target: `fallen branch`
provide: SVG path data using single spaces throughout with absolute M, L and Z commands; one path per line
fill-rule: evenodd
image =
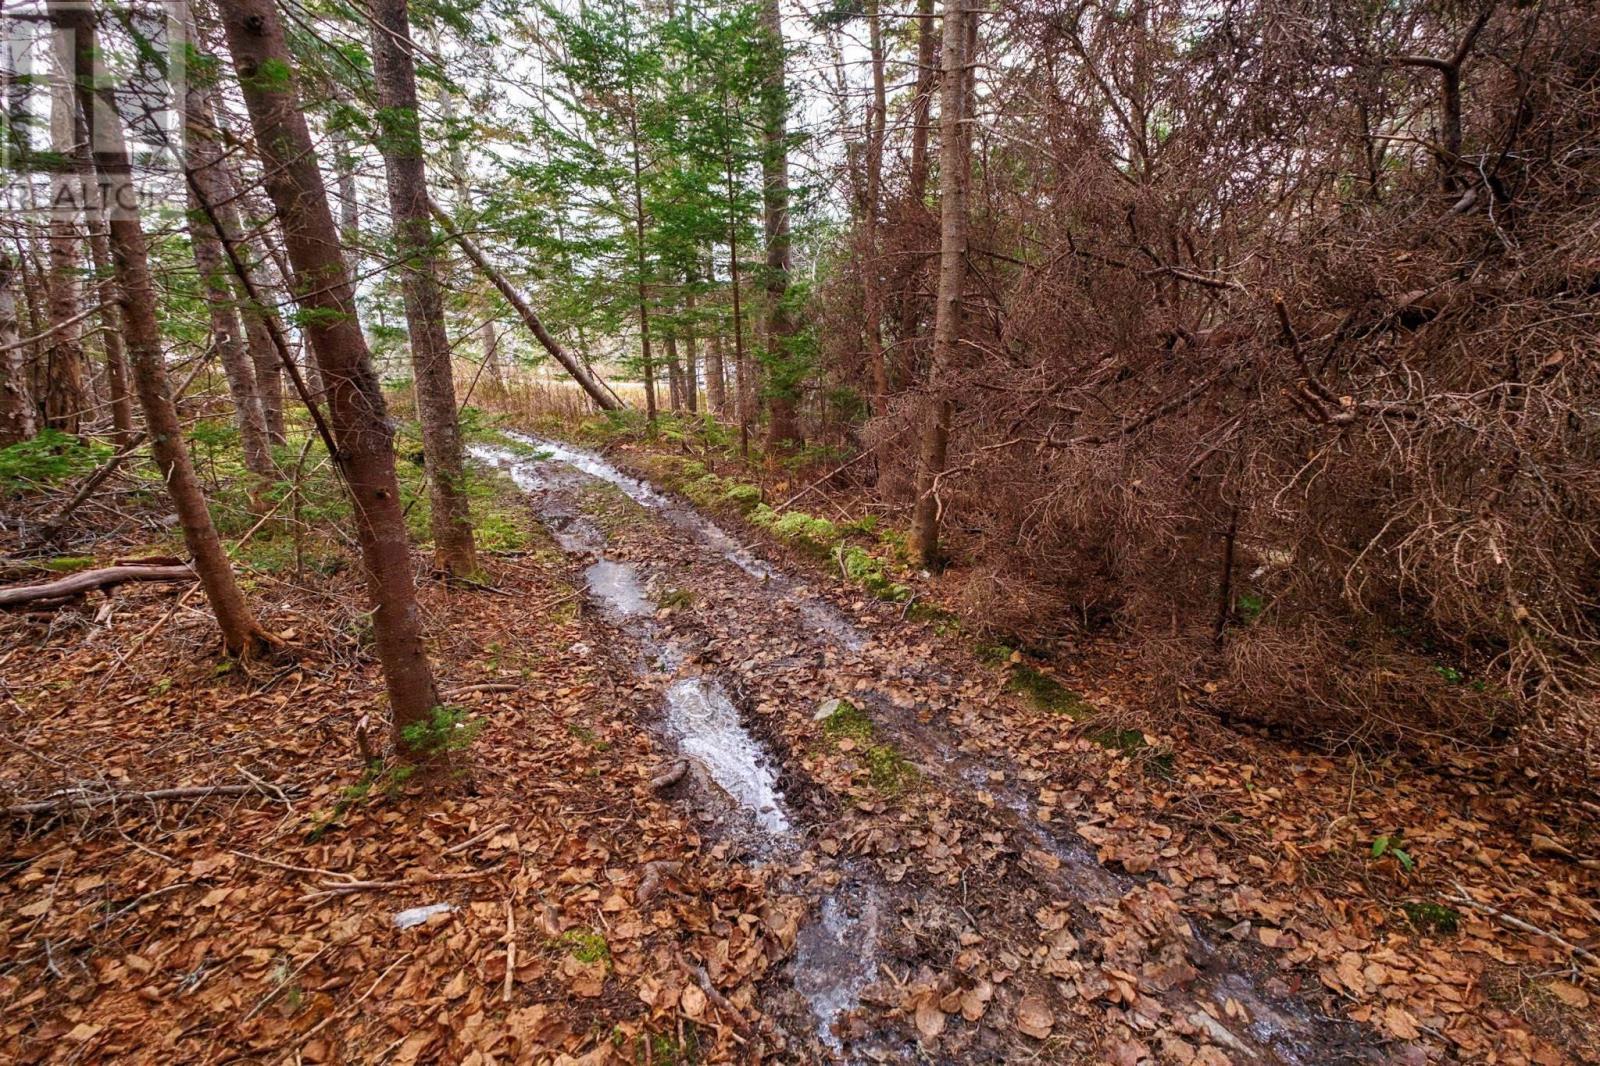
M 1558 935 L 1470 897 L 1461 885 L 1457 884 L 1458 895 L 1446 897 L 1448 901 L 1462 905 L 1489 915 L 1509 928 L 1543 937 L 1568 951 L 1573 956 L 1600 970 L 1600 959 L 1594 952 L 1573 943 Z
M 283 793 L 273 787 L 272 791 L 264 784 L 200 786 L 139 791 L 96 790 L 82 787 L 62 790 L 44 799 L 8 806 L 5 810 L 8 815 L 18 816 L 51 812 L 64 809 L 89 808 L 105 804 L 140 801 L 157 802 L 205 798 L 218 795 L 234 796 L 260 794 L 277 800 Z
M 305 894 L 300 899 L 307 902 L 364 891 L 386 891 L 410 888 L 431 883 L 477 879 L 498 872 L 500 864 L 481 870 L 458 873 L 447 873 L 412 879 L 369 881 L 322 882 L 322 890 Z
M 145 440 L 145 433 L 139 431 L 123 449 L 111 457 L 86 479 L 68 502 L 51 518 L 44 523 L 31 539 L 30 543 L 35 546 L 47 544 L 58 536 L 73 513 L 130 457 L 142 446 Z
M 197 575 L 189 565 L 157 566 L 135 566 L 108 567 L 79 572 L 57 580 L 40 584 L 0 588 L 0 607 L 45 600 L 63 599 L 80 595 L 92 590 L 112 587 L 124 583 L 142 581 L 194 581 Z

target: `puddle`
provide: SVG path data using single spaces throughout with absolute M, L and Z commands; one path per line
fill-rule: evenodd
M 590 595 L 618 614 L 624 616 L 638 616 L 652 613 L 653 605 L 648 599 L 634 567 L 603 558 L 586 569 L 586 583 Z
M 877 891 L 871 885 L 848 881 L 822 900 L 818 919 L 800 930 L 790 970 L 794 986 L 807 1001 L 818 1022 L 816 1033 L 826 1046 L 842 1051 L 842 1043 L 833 1030 L 836 1020 L 859 1005 L 861 993 L 877 978 L 877 952 L 883 908 Z
M 714 781 L 742 807 L 752 812 L 758 825 L 774 836 L 785 836 L 793 830 L 776 787 L 776 774 L 763 748 L 741 725 L 738 712 L 719 686 L 701 676 L 677 681 L 667 689 L 667 728 L 679 737 L 683 753 L 701 762 Z

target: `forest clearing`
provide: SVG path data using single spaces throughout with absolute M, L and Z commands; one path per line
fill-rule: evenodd
M 0 1060 L 31 1063 L 966 1063 L 1263 1064 L 1600 1063 L 1600 154 L 1600 14 L 1577 2 L 1301 4 L 850 2 L 566 3 L 18 0 L 1 8 L 5 206 L 0 235 Z

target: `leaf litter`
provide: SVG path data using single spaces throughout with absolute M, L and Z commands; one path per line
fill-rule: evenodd
M 110 627 L 83 610 L 5 618 L 8 708 L 0 787 L 26 800 L 75 783 L 116 791 L 262 781 L 276 791 L 11 819 L 0 877 L 0 1044 L 15 1061 L 178 1060 L 657 1062 L 732 1060 L 1230 1062 L 1595 1062 L 1594 970 L 1571 950 L 1596 944 L 1592 839 L 1486 758 L 1455 752 L 1439 767 L 1375 766 L 1262 738 L 1153 727 L 1133 753 L 1097 743 L 1075 717 L 1044 712 L 956 638 L 899 618 L 901 610 L 788 575 L 682 505 L 637 481 L 598 507 L 553 463 L 525 488 L 560 546 L 495 561 L 492 582 L 511 597 L 429 586 L 423 598 L 456 701 L 488 724 L 455 775 L 373 788 L 353 734 L 363 716 L 381 717 L 381 682 L 353 627 L 354 579 L 274 589 L 278 626 L 295 628 L 299 660 L 277 671 L 217 675 L 204 616 L 154 589 L 122 590 Z M 691 678 L 711 678 L 744 734 L 766 751 L 772 809 L 793 824 L 763 824 L 667 721 L 667 692 Z M 1141 704 L 1135 669 L 1103 654 L 1069 680 L 1098 715 L 1116 718 Z M 601 560 L 630 568 L 629 615 L 570 605 Z M 868 727 L 830 736 L 816 709 L 831 699 L 859 708 Z M 109 670 L 130 641 L 171 612 L 134 660 Z M 1414 868 L 1371 850 L 1377 836 L 1399 839 Z M 693 765 L 685 784 L 655 785 L 681 753 Z M 446 904 L 405 930 L 395 917 Z M 615 469 L 574 449 L 595 477 Z M 1137 754 L 1177 752 L 1167 770 Z

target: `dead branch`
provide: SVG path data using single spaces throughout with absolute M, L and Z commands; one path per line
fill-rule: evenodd
M 189 565 L 158 566 L 134 566 L 109 567 L 79 572 L 57 580 L 40 584 L 0 588 L 0 608 L 45 600 L 62 600 L 78 596 L 96 589 L 103 589 L 130 582 L 193 581 L 197 576 Z
M 276 787 L 264 784 L 199 786 L 141 791 L 102 790 L 81 787 L 61 790 L 44 799 L 8 806 L 5 810 L 8 815 L 20 816 L 138 801 L 159 802 L 206 798 L 212 796 L 236 796 L 258 794 L 281 801 L 282 791 Z

